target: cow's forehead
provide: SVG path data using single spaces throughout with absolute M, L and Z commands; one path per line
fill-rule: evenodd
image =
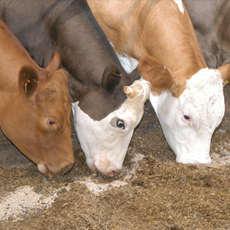
M 219 71 L 215 69 L 204 68 L 202 69 L 201 69 L 188 80 L 187 82 L 190 87 L 194 86 L 199 87 L 203 87 L 206 85 L 214 85 L 218 84 L 223 83 L 223 81 L 221 77 L 221 75 Z
M 210 127 L 215 126 L 224 115 L 224 103 L 223 86 L 223 82 L 219 71 L 206 68 L 200 71 L 187 81 L 186 89 L 184 91 L 179 100 L 181 110 L 186 113 L 187 112 L 191 113 L 194 119 L 196 119 L 197 125 L 201 123 L 205 124 Z
M 122 105 L 116 110 L 110 113 L 104 118 L 98 121 L 93 119 L 87 114 L 85 113 L 80 108 L 82 119 L 84 116 L 84 122 L 87 122 L 87 124 L 92 124 L 92 126 L 91 126 L 93 129 L 97 127 L 98 125 L 102 130 L 107 126 L 111 127 L 110 126 L 110 123 L 113 118 L 116 117 L 119 119 L 123 119 L 127 124 L 128 125 L 135 126 L 131 128 L 135 128 L 136 124 L 133 124 L 133 122 L 136 122 L 138 116 L 139 119 L 139 116 L 137 115 L 143 111 L 143 108 L 137 107 L 137 109 L 135 109 L 131 106 L 129 106 L 130 104 L 127 98 Z M 83 120 L 80 121 L 78 120 L 78 122 L 82 122 Z M 80 118 L 76 117 L 76 119 L 78 119 Z M 76 106 L 78 103 L 77 101 Z
M 51 102 L 49 103 L 57 104 L 61 107 L 66 107 L 70 106 L 69 103 L 70 100 L 69 95 L 67 83 L 65 80 L 65 79 L 58 78 L 58 75 L 57 78 L 53 77 L 52 80 L 45 80 L 39 84 L 39 89 L 36 96 L 36 101 L 39 105 L 39 103 L 44 103 L 45 100 L 46 102 L 47 103 Z
M 184 100 L 184 103 L 188 102 L 201 103 L 206 103 L 212 100 L 213 102 L 219 98 L 222 97 L 223 93 L 223 81 L 220 74 L 218 70 L 216 70 L 205 68 L 206 69 L 202 69 L 195 74 L 187 81 L 186 85 L 186 89 L 184 90 L 182 100 Z

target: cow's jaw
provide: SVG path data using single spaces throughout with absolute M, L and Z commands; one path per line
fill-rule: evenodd
M 144 103 L 149 98 L 150 90 L 149 82 L 143 81 L 135 81 L 132 86 L 138 90 L 139 88 L 140 92 L 135 94 L 134 98 L 127 98 L 119 108 L 109 114 L 103 119 L 98 121 L 93 119 L 80 108 L 78 102 L 72 104 L 73 108 L 75 129 L 77 133 L 80 144 L 83 151 L 85 153 L 87 165 L 93 170 L 98 170 L 103 174 L 109 176 L 113 176 L 120 172 L 130 142 L 135 128 L 139 124 L 144 112 Z M 118 127 L 120 121 L 124 122 L 125 127 Z
M 222 80 L 219 71 L 206 68 L 201 70 L 190 78 L 187 82 L 186 88 L 179 98 L 174 98 L 170 92 L 164 92 L 158 96 L 153 96 L 151 93 L 150 101 L 155 110 L 161 124 L 164 134 L 169 145 L 176 155 L 176 161 L 186 164 L 188 163 L 200 165 L 201 164 L 208 165 L 212 162 L 209 154 L 210 148 L 211 138 L 215 129 L 220 123 L 223 118 L 225 109 L 224 106 L 224 100 Z M 186 119 L 189 115 L 190 119 Z

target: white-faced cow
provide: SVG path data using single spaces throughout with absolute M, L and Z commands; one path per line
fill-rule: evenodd
M 224 110 L 223 81 L 230 77 L 229 64 L 216 69 L 212 69 L 208 68 L 205 62 L 201 51 L 190 19 L 182 1 L 180 0 L 140 0 L 126 1 L 88 0 L 91 10 L 107 36 L 119 54 L 125 54 L 139 60 L 139 69 L 141 74 L 146 80 L 150 81 L 153 89 L 150 98 L 152 104 L 160 121 L 165 136 L 170 146 L 176 155 L 176 160 L 183 163 L 202 164 L 210 164 L 211 160 L 209 155 L 211 139 L 213 133 L 215 129 L 220 123 L 224 115 Z
M 68 90 L 68 80 L 67 73 L 63 70 L 57 70 L 61 62 L 60 55 L 55 51 L 53 58 L 45 70 L 40 68 L 32 59 L 28 53 L 17 39 L 4 23 L 0 21 L 0 118 L 0 125 L 3 132 L 14 144 L 17 148 L 36 164 L 40 172 L 47 174 L 51 172 L 55 174 L 66 173 L 71 169 L 74 162 L 74 158 L 72 146 L 70 118 L 71 108 L 70 100 Z
M 193 24 L 199 43 L 207 65 L 211 68 L 217 68 L 225 64 L 230 63 L 230 0 L 219 0 L 215 1 L 211 0 L 202 0 L 204 1 L 196 0 L 184 0 L 184 3 Z
M 35 0 L 24 0 L 23 4 L 19 1 L 10 2 L 7 0 L 0 0 L 0 15 L 19 39 L 34 59 L 40 65 L 46 65 L 51 58 L 53 48 L 58 50 L 61 56 L 63 65 L 69 72 L 69 88 L 70 94 L 73 104 L 73 109 L 75 116 L 75 126 L 81 146 L 86 156 L 87 165 L 92 169 L 96 169 L 102 173 L 109 176 L 114 176 L 121 170 L 125 154 L 131 139 L 134 128 L 138 125 L 143 114 L 144 103 L 149 96 L 150 87 L 148 82 L 140 81 L 133 84 L 134 80 L 139 79 L 139 73 L 136 71 L 129 75 L 125 72 L 118 59 L 112 47 L 91 12 L 86 1 L 71 0 L 67 1 L 59 0 L 47 0 L 42 2 Z M 128 96 L 124 91 L 124 86 L 129 86 L 136 91 L 133 97 Z

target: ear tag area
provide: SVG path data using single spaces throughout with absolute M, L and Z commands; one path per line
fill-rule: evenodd
M 223 88 L 224 87 L 229 83 L 227 79 L 223 84 Z

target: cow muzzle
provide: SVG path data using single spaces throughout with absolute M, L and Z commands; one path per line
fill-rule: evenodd
M 59 167 L 49 166 L 48 166 L 44 164 L 38 164 L 37 166 L 39 171 L 44 174 L 51 174 L 49 173 L 57 175 L 58 174 L 64 174 L 70 171 L 73 166 L 74 162 L 68 161 L 64 161 L 66 162 L 62 162 L 62 163 Z
M 190 158 L 182 157 L 184 158 L 180 157 L 182 158 L 177 158 L 176 161 L 180 163 L 187 164 L 192 164 L 198 166 L 209 166 L 211 163 L 211 159 L 212 158 L 208 157 L 204 159 L 199 158 L 199 157 L 194 158 Z
M 92 171 L 98 171 L 102 174 L 109 177 L 113 177 L 119 174 L 121 170 L 122 169 L 117 168 L 112 162 L 111 164 L 111 161 L 107 159 L 102 159 L 104 160 L 95 161 L 91 168 Z

